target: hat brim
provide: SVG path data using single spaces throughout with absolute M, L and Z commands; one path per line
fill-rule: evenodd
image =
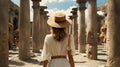
M 49 18 L 47 22 L 48 25 L 52 27 L 60 28 L 64 28 L 67 27 L 72 24 L 72 20 L 68 19 L 67 18 L 65 22 L 58 23 L 54 21 L 56 20 L 53 18 Z

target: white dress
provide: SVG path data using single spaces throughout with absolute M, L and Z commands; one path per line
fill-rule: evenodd
M 44 43 L 42 54 L 42 58 L 44 62 L 44 60 L 48 60 L 48 62 L 49 62 L 47 67 L 70 67 L 69 61 L 65 58 L 51 59 L 51 56 L 62 56 L 60 55 L 65 56 L 67 56 L 67 52 L 68 42 L 68 37 L 66 37 L 63 41 L 59 42 L 55 40 L 54 39 L 52 35 L 53 34 L 49 34 L 47 35 L 46 36 L 44 42 Z M 74 56 L 75 52 L 75 47 L 73 39 L 72 41 L 73 38 L 71 35 L 70 39 L 71 41 L 70 41 L 72 53 Z

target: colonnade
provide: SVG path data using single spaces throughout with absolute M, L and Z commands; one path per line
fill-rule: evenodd
M 77 8 L 73 8 L 72 14 L 73 12 L 73 17 L 70 17 L 73 19 L 74 23 L 75 24 L 71 27 L 74 27 L 74 30 L 72 31 L 76 32 L 75 27 L 77 24 L 78 30 L 78 44 L 79 44 L 78 48 L 81 53 L 85 52 L 85 46 L 87 47 L 86 51 L 88 59 L 97 59 L 97 25 L 98 27 L 97 18 L 97 11 L 96 0 L 87 0 L 88 2 L 88 18 L 87 25 L 85 25 L 85 12 L 84 12 L 86 8 L 85 7 L 86 0 L 77 0 L 78 5 L 79 3 L 79 9 L 78 7 L 79 13 L 78 11 L 79 18 L 77 22 L 76 20 L 76 16 L 77 16 L 76 12 Z M 119 46 L 120 42 L 120 33 L 119 29 L 120 25 L 119 21 L 120 17 L 120 4 L 119 6 L 120 1 L 118 0 L 108 0 L 108 8 L 107 24 L 107 44 L 109 44 L 108 53 L 108 57 L 107 61 L 108 67 L 119 67 L 120 62 L 119 59 L 120 61 L 119 55 L 120 57 L 120 50 Z M 30 7 L 29 0 L 20 0 L 20 21 L 19 26 L 20 32 L 19 30 L 20 35 L 19 44 L 19 57 L 21 60 L 25 60 L 30 58 L 30 44 L 29 46 L 30 40 L 30 19 Z M 8 10 L 9 4 L 8 6 L 9 0 L 0 0 L 0 19 L 0 40 L 0 67 L 8 67 L 8 40 L 7 42 L 8 36 Z M 33 2 L 34 15 L 33 22 L 33 27 L 32 32 L 33 30 L 32 36 L 33 52 L 39 52 L 39 50 L 42 46 L 44 44 L 40 44 L 40 38 L 43 39 L 45 35 L 43 34 L 42 36 L 41 31 L 42 29 L 42 33 L 48 32 L 43 30 L 46 29 L 41 26 L 42 25 L 46 26 L 45 25 L 47 24 L 43 22 L 47 20 L 47 19 L 46 12 L 42 11 L 48 7 L 43 7 L 39 5 L 39 2 L 42 0 L 32 0 Z M 46 19 L 43 20 L 44 17 L 46 17 Z M 86 33 L 85 31 L 86 28 Z M 44 14 L 46 15 L 43 15 Z M 75 37 L 74 38 L 75 40 Z
M 43 46 L 44 38 L 47 33 L 46 32 L 47 24 L 44 22 L 47 21 L 47 17 L 46 14 L 48 13 L 43 10 L 47 8 L 46 6 L 40 6 L 39 2 L 42 0 L 32 0 L 33 2 L 33 9 L 34 13 L 33 16 L 34 14 L 33 21 L 32 26 L 33 24 L 32 28 L 33 26 L 32 31 L 32 42 L 33 48 L 33 52 L 41 52 L 39 51 Z

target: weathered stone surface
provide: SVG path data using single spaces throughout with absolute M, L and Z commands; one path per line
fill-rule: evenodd
M 10 34 L 9 42 L 10 46 L 9 44 L 9 49 L 13 49 L 13 45 L 17 45 L 16 44 L 15 42 L 16 42 L 14 37 L 16 36 L 14 34 L 16 29 L 18 29 L 18 25 L 19 15 L 19 6 L 18 6 L 11 1 L 9 1 L 9 25 L 12 25 L 11 29 L 9 29 L 9 33 L 10 31 L 9 36 Z
M 14 43 L 13 39 L 13 35 L 14 27 L 12 23 L 8 23 L 8 26 L 9 30 L 7 31 L 9 31 L 8 35 L 8 39 L 9 49 L 12 49 L 12 47 Z
M 71 10 L 72 16 L 72 21 L 73 19 L 72 28 L 72 34 L 74 37 L 74 39 L 73 39 L 75 43 L 75 48 L 78 49 L 78 29 L 77 16 L 78 18 L 77 12 L 78 8 L 72 8 L 72 12 Z
M 19 6 L 18 6 L 11 1 L 8 2 L 10 3 L 9 6 L 10 4 L 9 11 L 9 22 L 13 24 L 14 26 L 14 30 L 18 28 L 18 24 L 19 14 Z
M 26 60 L 30 58 L 30 7 L 29 0 L 20 0 L 20 17 L 19 30 L 19 36 L 20 34 L 19 39 L 19 59 L 24 60 Z
M 40 40 L 40 48 L 43 48 L 44 43 L 44 39 L 46 35 L 47 27 L 46 28 L 47 24 L 45 16 L 46 14 L 45 13 L 45 9 L 47 9 L 47 6 L 40 6 L 40 20 L 41 20 L 39 24 L 40 26 L 40 38 L 39 36 Z
M 100 34 L 101 32 L 100 36 L 99 36 L 102 43 L 106 43 L 106 38 L 107 26 L 106 24 L 103 24 L 100 30 Z
M 86 51 L 86 36 L 85 33 L 86 35 L 86 31 L 85 27 L 86 29 L 85 25 L 86 27 L 85 22 L 85 11 L 86 7 L 85 6 L 86 0 L 80 0 L 83 2 L 78 2 L 79 6 L 79 14 L 78 27 L 78 49 L 80 53 L 85 53 Z
M 34 12 L 33 17 L 32 30 L 32 40 L 33 52 L 39 52 L 40 48 L 40 31 L 41 33 L 40 28 L 40 20 L 41 22 L 40 17 L 40 3 L 39 5 L 40 0 L 35 1 L 37 0 L 32 0 L 33 2 L 33 10 Z
M 107 12 L 108 10 L 107 19 L 107 38 L 106 42 L 107 40 L 107 45 L 109 45 L 108 50 L 108 60 L 107 61 L 108 67 L 120 67 L 120 0 L 108 0 L 108 7 Z
M 9 19 L 8 15 L 9 17 L 8 12 L 9 7 L 8 3 L 9 5 L 9 0 L 0 0 L 0 67 L 8 67 L 8 21 L 9 20 L 8 17 Z
M 97 59 L 97 30 L 98 26 L 97 19 L 97 11 L 96 0 L 88 0 L 88 19 L 87 23 L 86 36 L 87 50 L 86 48 L 87 57 L 90 59 L 95 59 L 93 60 Z

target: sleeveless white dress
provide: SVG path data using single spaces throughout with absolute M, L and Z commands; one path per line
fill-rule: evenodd
M 68 41 L 68 37 L 66 37 L 63 41 L 59 42 L 55 40 L 54 39 L 52 35 L 53 34 L 50 34 L 46 35 L 44 42 L 43 50 L 42 53 L 42 57 L 43 61 L 46 60 L 48 60 L 48 66 L 46 67 L 70 67 L 70 66 L 69 62 L 67 58 L 63 58 L 51 59 L 51 56 L 61 56 L 61 55 L 63 56 L 67 56 L 67 51 Z M 76 54 L 75 53 L 75 47 L 72 35 L 70 38 L 71 42 L 70 40 L 72 55 Z

